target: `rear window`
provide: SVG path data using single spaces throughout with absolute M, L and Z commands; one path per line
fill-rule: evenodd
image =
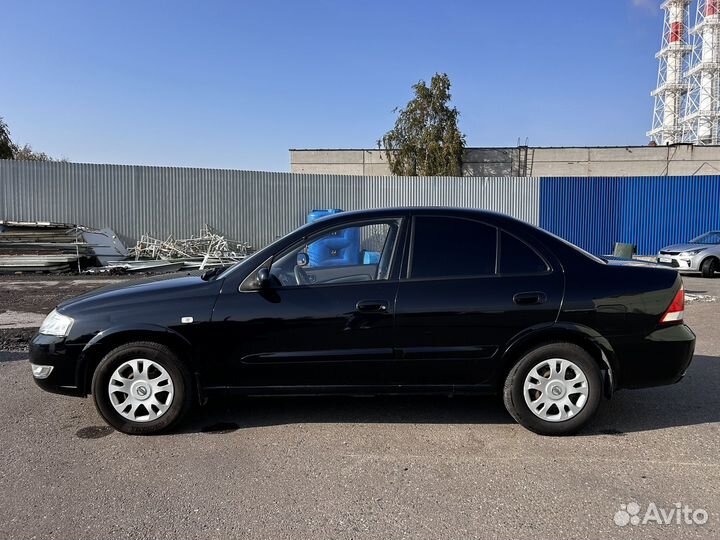
M 499 266 L 498 270 L 500 274 L 535 274 L 547 272 L 548 267 L 544 260 L 529 246 L 515 237 L 503 231 L 501 234 Z
M 495 274 L 497 238 L 497 228 L 467 219 L 446 217 L 415 217 L 414 227 L 410 278 L 430 278 L 482 276 Z
M 607 264 L 607 260 L 599 257 L 590 253 L 576 245 L 555 234 L 548 231 L 544 229 L 538 229 L 557 241 L 576 252 L 598 263 Z

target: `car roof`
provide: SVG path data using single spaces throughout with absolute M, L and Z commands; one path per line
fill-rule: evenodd
M 345 211 L 325 216 L 314 221 L 326 223 L 331 220 L 344 221 L 359 218 L 380 218 L 394 214 L 408 214 L 415 215 L 419 214 L 428 215 L 438 215 L 475 217 L 476 218 L 483 217 L 502 220 L 520 221 L 508 215 L 493 211 L 487 210 L 468 208 L 440 206 L 403 206 L 399 207 L 389 207 L 383 208 Z
M 430 216 L 444 216 L 473 219 L 483 221 L 492 226 L 501 227 L 513 232 L 520 230 L 537 229 L 533 225 L 505 214 L 494 211 L 468 208 L 437 206 L 404 206 L 362 210 L 345 211 L 324 216 L 295 230 L 293 234 L 305 235 L 312 234 L 317 230 L 329 225 L 337 224 L 339 226 L 357 220 L 368 220 L 417 215 Z

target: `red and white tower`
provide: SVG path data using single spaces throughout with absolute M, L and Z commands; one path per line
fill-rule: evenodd
M 698 0 L 695 23 L 691 31 L 693 46 L 688 74 L 689 84 L 683 123 L 684 130 L 683 137 L 684 142 L 702 145 L 720 145 L 720 0 Z
M 652 129 L 647 134 L 653 141 L 660 145 L 673 144 L 681 141 L 683 136 L 683 129 L 682 120 L 684 104 L 684 99 L 688 89 L 688 83 L 684 76 L 691 48 L 688 42 L 688 35 L 689 7 L 692 0 L 665 0 L 661 6 L 665 11 L 663 36 L 661 50 L 655 55 L 659 61 L 658 86 L 651 94 L 655 99 Z

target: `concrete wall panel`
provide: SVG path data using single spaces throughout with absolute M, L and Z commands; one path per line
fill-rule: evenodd
M 551 176 L 634 176 L 678 174 L 683 175 L 706 174 L 710 171 L 720 171 L 720 147 L 703 147 L 686 145 L 667 147 L 632 146 L 624 147 L 574 148 L 529 148 L 527 152 L 527 168 L 523 167 L 524 153 L 520 148 L 467 148 L 464 155 L 463 174 L 467 176 L 504 176 L 522 174 L 538 177 Z M 291 171 L 296 173 L 390 175 L 383 151 L 315 150 L 311 151 L 291 151 Z

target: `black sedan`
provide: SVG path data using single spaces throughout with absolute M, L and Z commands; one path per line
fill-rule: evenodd
M 93 292 L 61 304 L 49 315 L 31 344 L 32 371 L 37 384 L 46 390 L 80 396 L 92 395 L 100 415 L 115 428 L 129 434 L 151 434 L 174 427 L 193 405 L 220 391 L 249 395 L 288 394 L 377 394 L 384 393 L 501 394 L 508 411 L 522 425 L 541 434 L 557 435 L 575 432 L 592 418 L 602 397 L 610 397 L 616 389 L 672 384 L 680 380 L 692 360 L 695 334 L 683 323 L 684 293 L 681 279 L 673 269 L 601 260 L 557 237 L 508 216 L 482 211 L 441 208 L 405 208 L 341 213 L 306 225 L 225 271 L 143 281 Z

